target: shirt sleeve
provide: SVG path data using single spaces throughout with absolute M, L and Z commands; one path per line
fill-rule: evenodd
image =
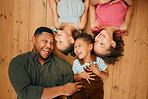
M 8 74 L 9 72 L 9 78 L 12 85 L 19 98 L 24 99 L 40 99 L 42 95 L 44 88 L 45 87 L 39 86 L 35 86 L 31 85 L 31 81 L 27 72 L 25 68 L 25 64 L 22 57 L 16 56 L 18 57 L 16 57 L 10 62 L 9 67 Z
M 69 82 L 74 82 L 73 76 L 74 76 L 72 71 L 72 67 L 65 59 L 64 62 L 62 63 L 64 63 L 62 67 L 61 67 L 63 70 L 63 75 L 64 73 L 63 80 L 63 85 L 68 83 Z
M 77 71 L 78 63 L 79 63 L 78 59 L 75 59 L 73 63 L 72 69 L 75 74 L 78 74 L 78 69 Z
M 107 67 L 107 66 L 103 59 L 99 57 L 97 57 L 97 61 L 98 67 L 100 71 L 104 71 Z

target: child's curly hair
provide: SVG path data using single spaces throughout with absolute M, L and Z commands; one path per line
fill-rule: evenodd
M 117 36 L 115 31 L 113 34 L 113 39 L 116 43 L 116 47 L 115 48 L 111 47 L 110 47 L 108 51 L 109 51 L 111 52 L 105 55 L 97 54 L 96 55 L 104 59 L 105 62 L 109 64 L 115 64 L 116 61 L 119 61 L 119 57 L 123 56 L 122 52 L 124 51 L 124 47 L 123 49 L 124 45 L 124 41 L 123 41 L 121 36 Z

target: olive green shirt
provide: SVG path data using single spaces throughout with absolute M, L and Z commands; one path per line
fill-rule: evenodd
M 9 75 L 10 81 L 13 87 L 17 94 L 18 98 L 19 99 L 40 99 L 42 95 L 44 88 L 59 86 L 63 85 L 69 82 L 73 82 L 73 74 L 71 66 L 68 62 L 63 59 L 62 59 L 51 54 L 47 59 L 45 63 L 44 63 L 42 67 L 40 63 L 37 59 L 39 57 L 33 51 L 19 55 L 12 59 L 12 60 L 9 65 Z

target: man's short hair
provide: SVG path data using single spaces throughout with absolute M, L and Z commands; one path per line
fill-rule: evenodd
M 34 34 L 34 36 L 41 34 L 43 33 L 41 32 L 46 32 L 50 33 L 54 36 L 53 32 L 50 28 L 44 27 L 40 27 L 38 28 L 37 28 Z

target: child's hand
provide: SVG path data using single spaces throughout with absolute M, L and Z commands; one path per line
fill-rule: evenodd
M 111 5 L 120 1 L 121 0 L 114 0 L 109 4 Z
M 79 75 L 83 78 L 86 79 L 89 84 L 90 84 L 90 81 L 88 80 L 96 80 L 93 78 L 91 78 L 97 75 L 92 75 L 91 76 L 92 72 L 87 73 L 85 70 Z
M 87 66 L 88 69 L 87 70 L 91 71 L 96 74 L 99 72 L 100 72 L 98 66 L 98 64 L 94 65 L 96 64 L 90 63 L 90 66 Z

